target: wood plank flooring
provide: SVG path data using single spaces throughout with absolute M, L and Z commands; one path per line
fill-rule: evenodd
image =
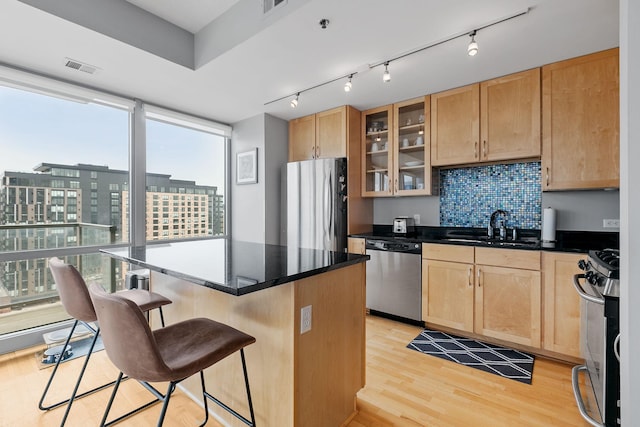
M 587 427 L 579 415 L 572 395 L 570 375 L 571 366 L 540 358 L 536 358 L 532 386 L 408 350 L 406 346 L 422 329 L 372 316 L 367 316 L 367 386 L 358 393 L 357 404 L 359 412 L 346 427 L 429 426 L 572 426 Z M 37 409 L 37 403 L 52 368 L 39 370 L 33 353 L 38 349 L 31 349 L 0 356 L 0 380 L 2 395 L 0 402 L 0 427 L 29 426 L 58 426 L 65 408 L 44 412 Z M 111 389 L 107 389 L 75 402 L 66 425 L 72 427 L 98 425 Z M 171 401 L 165 422 L 165 426 L 197 426 L 203 417 L 202 408 L 178 389 Z M 151 399 L 149 393 L 134 381 L 126 381 L 122 386 L 113 410 L 115 414 L 120 414 Z M 117 372 L 103 351 L 94 354 L 85 377 L 87 388 L 115 379 Z M 82 365 L 82 358 L 64 363 L 60 368 L 61 380 L 53 389 L 52 399 L 64 397 L 61 388 L 71 390 L 75 376 Z M 161 407 L 157 405 L 119 425 L 154 426 Z M 221 427 L 211 417 L 208 426 Z

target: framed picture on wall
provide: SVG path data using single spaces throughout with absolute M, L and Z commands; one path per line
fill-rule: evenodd
M 257 147 L 248 151 L 237 153 L 236 160 L 236 184 L 253 184 L 258 182 L 257 172 L 257 157 L 258 149 Z

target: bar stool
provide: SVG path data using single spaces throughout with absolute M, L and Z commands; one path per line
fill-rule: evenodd
M 255 342 L 255 338 L 229 326 L 206 318 L 195 318 L 176 323 L 166 327 L 152 331 L 147 323 L 141 310 L 134 303 L 118 294 L 107 294 L 99 284 L 91 284 L 89 290 L 102 331 L 103 340 L 107 354 L 116 367 L 121 370 L 101 422 L 100 426 L 109 426 L 159 401 L 164 401 L 157 425 L 162 426 L 171 395 L 178 383 L 198 372 L 200 373 L 205 414 L 204 426 L 208 420 L 207 398 L 211 400 L 249 426 L 255 426 L 255 419 L 251 397 L 243 348 Z M 203 370 L 238 351 L 240 352 L 251 421 L 210 394 L 206 390 Z M 154 395 L 156 399 L 112 421 L 106 421 L 120 383 L 124 374 L 139 381 Z M 168 389 L 164 395 L 148 383 L 169 381 Z
M 81 275 L 75 267 L 65 263 L 56 257 L 49 259 L 49 266 L 58 290 L 61 302 L 67 313 L 75 319 L 74 323 L 62 349 L 66 349 L 77 326 L 81 324 L 93 334 L 93 339 L 91 343 L 83 365 L 70 398 L 53 404 L 45 405 L 44 401 L 63 357 L 58 358 L 39 402 L 39 409 L 44 410 L 54 409 L 68 402 L 66 410 L 61 422 L 62 427 L 65 423 L 74 400 L 85 396 L 105 388 L 115 383 L 115 381 L 100 386 L 80 394 L 77 394 L 80 384 L 100 332 L 100 327 L 94 328 L 90 323 L 98 320 L 89 293 L 88 287 Z M 158 308 L 163 328 L 164 326 L 164 319 L 162 311 L 162 306 L 173 302 L 162 295 L 144 290 L 133 289 L 117 292 L 117 294 L 130 301 L 144 312 Z

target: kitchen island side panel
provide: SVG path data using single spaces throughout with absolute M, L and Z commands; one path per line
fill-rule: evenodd
M 205 317 L 227 324 L 255 337 L 257 342 L 245 348 L 248 374 L 257 426 L 293 426 L 294 396 L 293 391 L 294 353 L 293 326 L 294 282 L 274 287 L 238 297 L 156 272 L 152 272 L 151 283 L 152 290 L 172 299 L 173 304 L 164 307 L 165 319 L 167 324 L 194 317 Z M 213 395 L 245 416 L 249 415 L 240 357 L 236 352 L 205 371 L 207 390 Z M 199 376 L 195 375 L 181 383 L 181 387 L 198 403 L 203 403 Z M 208 401 L 210 412 L 225 425 L 236 427 L 245 425 L 213 403 Z
M 315 426 L 340 425 L 355 413 L 356 392 L 364 386 L 365 352 L 365 262 L 240 296 L 235 296 L 152 271 L 151 288 L 175 301 L 164 309 L 167 324 L 192 317 L 206 317 L 228 324 L 256 337 L 257 342 L 245 349 L 250 384 L 257 426 Z M 205 371 L 208 391 L 243 414 L 249 415 L 239 355 L 234 354 Z M 195 376 L 184 381 L 181 386 L 196 401 L 201 402 L 200 380 Z M 312 305 L 312 329 L 304 334 L 300 334 L 300 308 Z M 209 408 L 228 426 L 244 425 L 219 408 L 210 404 Z

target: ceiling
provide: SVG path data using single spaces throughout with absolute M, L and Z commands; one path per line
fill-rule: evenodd
M 289 0 L 262 17 L 262 0 L 112 0 L 108 2 L 101 0 L 5 0 L 0 7 L 0 62 L 229 124 L 266 112 L 286 120 L 348 103 L 362 110 L 467 84 L 618 45 L 618 1 L 614 0 L 372 0 Z M 467 32 L 529 8 L 529 13 L 477 32 L 479 52 L 474 58 L 466 55 Z M 390 63 L 391 83 L 382 83 L 383 68 L 370 66 L 456 35 L 463 36 Z M 65 56 L 100 68 L 93 76 L 63 67 Z M 343 92 L 344 79 L 312 89 L 306 89 L 354 72 L 352 92 Z M 291 109 L 288 99 L 270 102 L 302 91 L 298 108 Z M 318 23 L 324 17 L 331 21 L 325 30 Z M 107 2 L 111 9 L 101 9 Z

